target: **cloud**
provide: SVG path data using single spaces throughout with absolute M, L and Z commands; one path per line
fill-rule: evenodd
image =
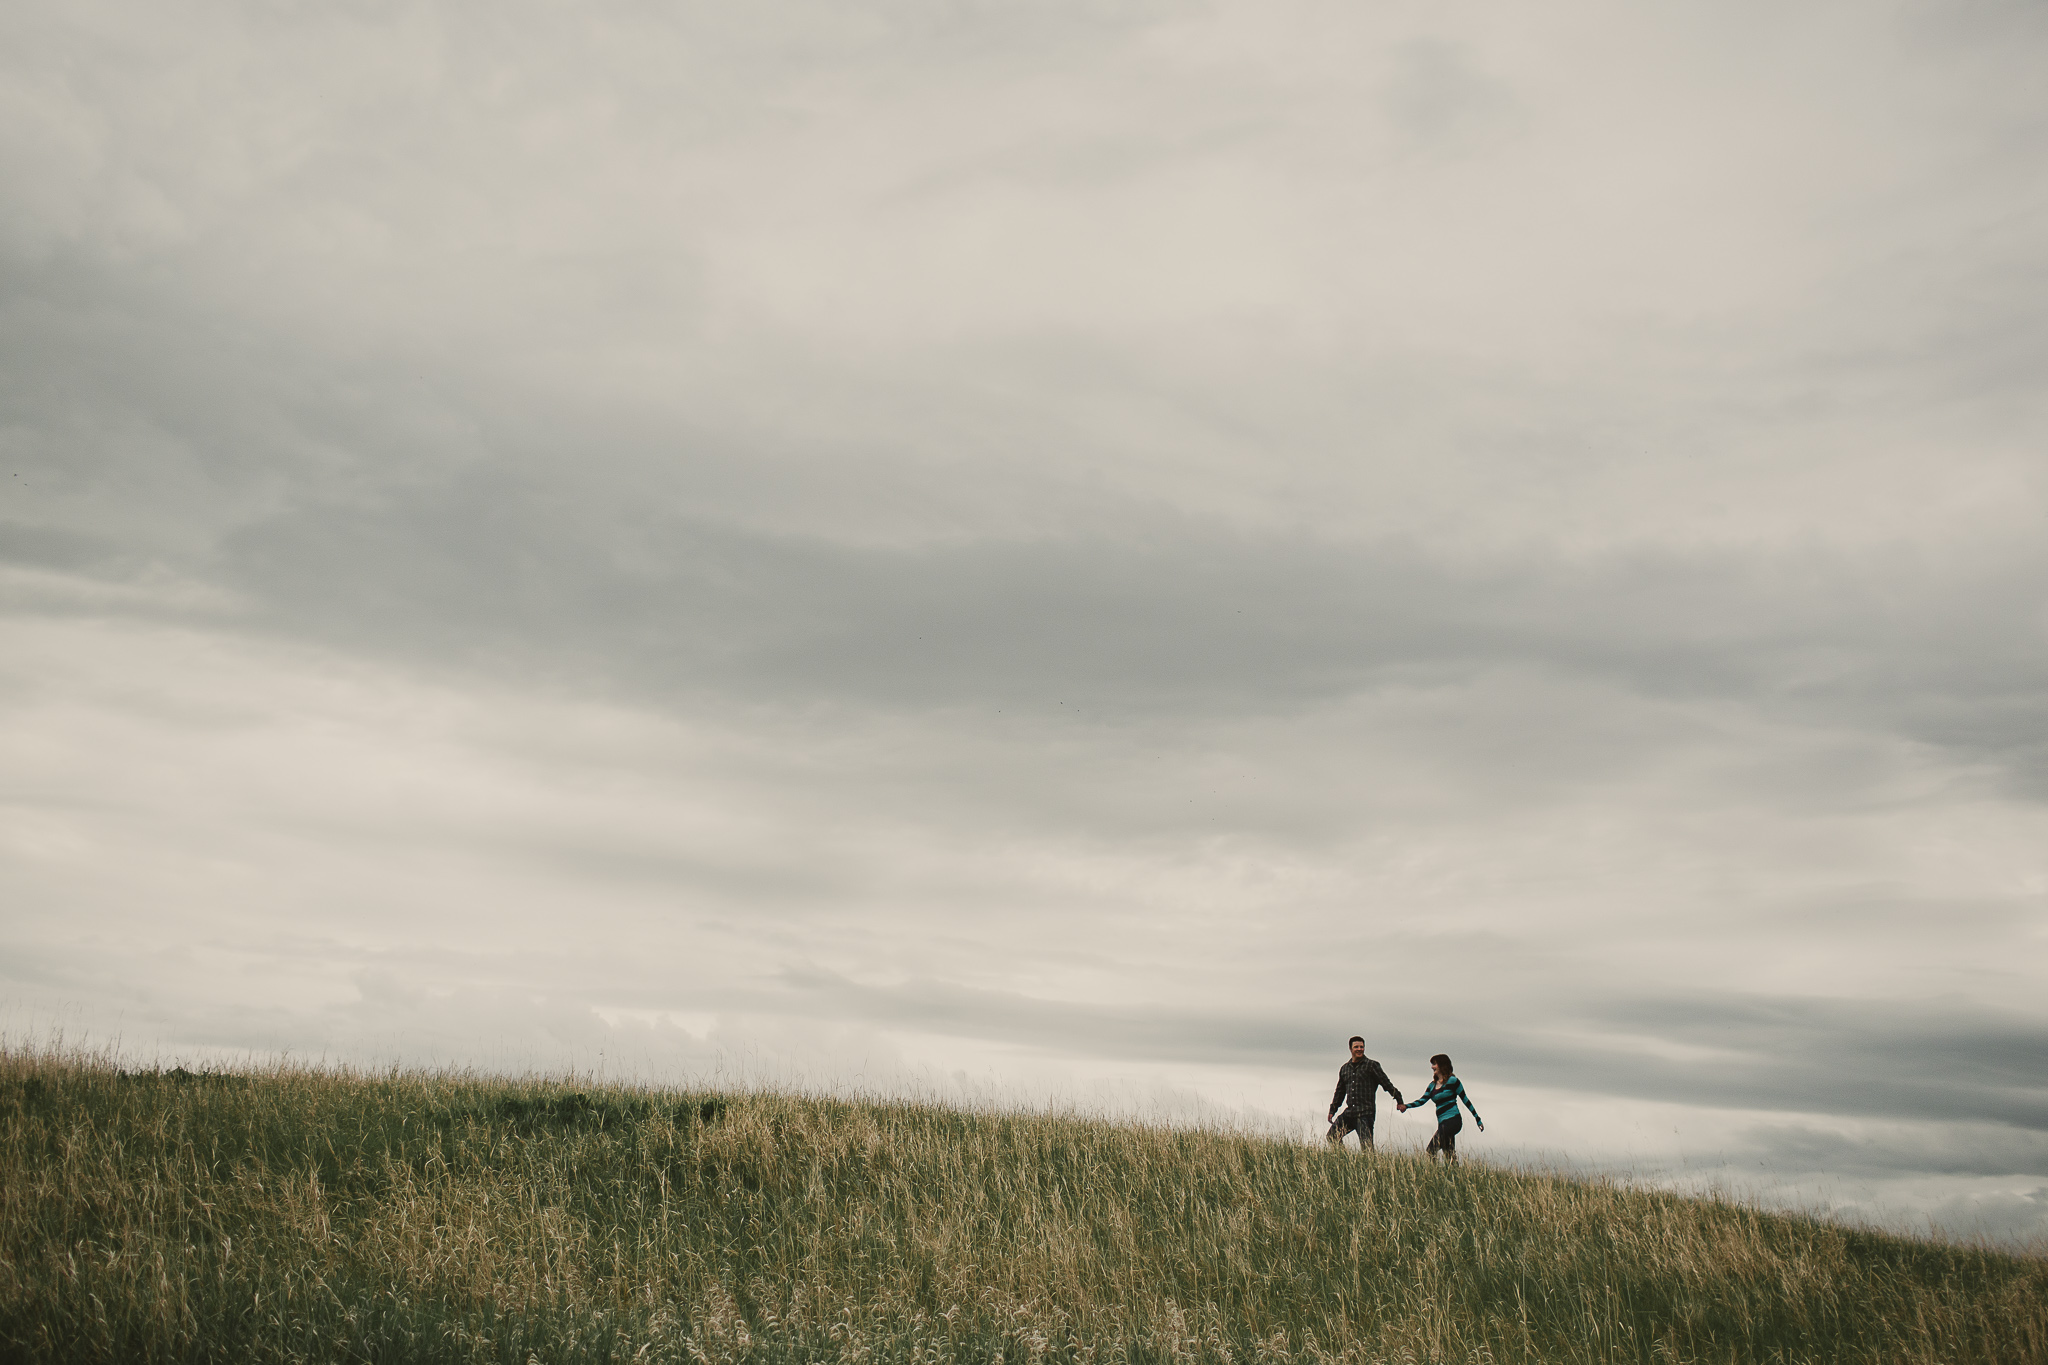
M 1734 1110 L 1780 1110 L 1842 1116 L 1942 1118 L 1956 1124 L 2005 1124 L 2033 1133 L 2048 1132 L 2048 1027 L 2030 1016 L 1803 998 L 1722 997 L 1636 999 L 1596 1012 L 1589 1021 L 1609 1031 L 1608 1040 L 1561 1034 L 1554 1025 L 1569 1007 L 1524 997 L 1505 1008 L 1480 1002 L 1466 1008 L 1493 1027 L 1461 1025 L 1473 1044 L 1457 1044 L 1463 1066 L 1511 1084 Z M 823 1017 L 856 1017 L 887 1027 L 985 1038 L 1051 1052 L 1289 1069 L 1328 1049 L 1337 1029 L 1326 1010 L 1255 1014 L 1205 1007 L 1114 1006 L 1039 998 L 927 980 L 867 987 L 814 967 L 785 974 L 804 1011 Z M 1757 1129 L 1751 1139 L 1792 1163 L 1832 1150 L 1808 1129 Z M 1415 1023 L 1398 1020 L 1376 1027 L 1373 1042 L 1418 1055 L 1430 1045 Z M 2048 1152 L 2037 1140 L 2007 1133 L 1976 1159 L 2011 1162 L 2020 1153 Z M 1836 1142 L 1842 1167 L 1822 1162 L 1801 1169 L 1877 1170 L 1871 1150 Z M 2016 1168 L 1955 1167 L 1988 1174 L 2042 1173 L 2027 1165 Z M 1489 975 L 1483 957 L 1460 953 L 1475 975 Z M 1544 1022 L 1516 1030 L 1518 1013 Z
M 1733 1162 L 1745 1165 L 1754 1160 L 1785 1172 L 1825 1172 L 1847 1177 L 1886 1177 L 1912 1173 L 1963 1176 L 2048 1175 L 2048 1141 L 2039 1134 L 2000 1127 L 1962 1127 L 1924 1121 L 1916 1125 L 1901 1125 L 1890 1131 L 1850 1134 L 1802 1125 L 1758 1126 L 1747 1135 L 1750 1151 L 1730 1154 Z
M 2035 1132 L 2048 1130 L 2048 1032 L 2033 1014 L 1894 1001 L 1694 994 L 1624 1000 L 1590 1013 L 1589 1021 L 1615 1041 L 1582 1040 L 1570 1055 L 1525 1040 L 1509 1054 L 1549 1083 L 1593 1091 L 1735 1108 L 1892 1117 L 1946 1116 L 1955 1122 L 2000 1123 Z M 1681 1055 L 1656 1057 L 1658 1044 Z

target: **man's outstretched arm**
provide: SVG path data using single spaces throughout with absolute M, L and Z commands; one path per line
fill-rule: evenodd
M 1376 1067 L 1377 1077 L 1377 1084 L 1393 1097 L 1397 1105 L 1404 1102 L 1400 1091 L 1395 1087 L 1382 1067 Z
M 1338 1081 L 1329 1107 L 1328 1114 L 1334 1116 L 1346 1097 L 1346 1090 L 1345 1079 L 1340 1069 Z

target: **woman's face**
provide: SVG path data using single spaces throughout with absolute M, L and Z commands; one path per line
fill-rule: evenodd
M 1449 1074 L 1448 1069 L 1440 1064 L 1432 1062 L 1431 1067 L 1433 1074 L 1439 1081 L 1447 1079 Z

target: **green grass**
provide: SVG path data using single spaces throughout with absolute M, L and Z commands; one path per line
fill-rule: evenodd
M 1854 1230 L 1731 1204 L 1470 1164 L 1458 1169 L 1213 1132 L 1178 1132 L 1081 1118 L 973 1113 L 914 1103 L 851 1103 L 773 1095 L 691 1095 L 436 1075 L 279 1069 L 232 1077 L 127 1076 L 92 1058 L 0 1049 L 0 1358 L 17 1361 L 611 1361 L 1084 1362 L 1485 1361 L 2048 1362 L 2048 1261 Z

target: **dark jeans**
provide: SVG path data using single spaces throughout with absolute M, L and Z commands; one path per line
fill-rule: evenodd
M 1440 1123 L 1436 1133 L 1425 1150 L 1433 1157 L 1440 1151 L 1448 1158 L 1455 1160 L 1455 1138 L 1462 1128 L 1462 1115 L 1454 1113 L 1449 1119 Z
M 1345 1133 L 1356 1132 L 1359 1136 L 1361 1151 L 1373 1148 L 1373 1138 L 1375 1115 L 1369 1111 L 1363 1114 L 1348 1110 L 1335 1119 L 1329 1134 L 1329 1141 L 1340 1146 Z

